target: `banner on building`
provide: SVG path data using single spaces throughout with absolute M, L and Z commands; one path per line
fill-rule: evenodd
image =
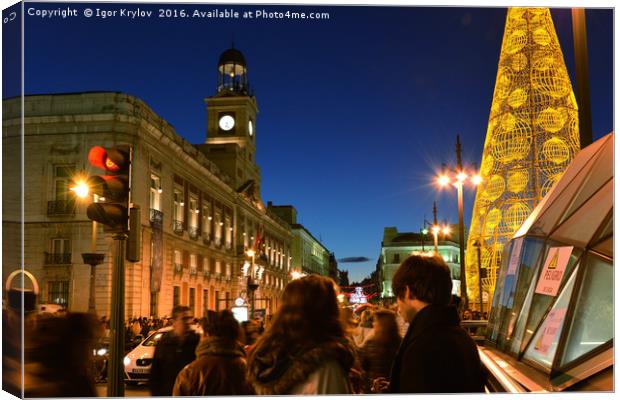
M 163 213 L 156 210 L 151 210 L 151 218 L 150 218 L 152 230 L 151 251 L 151 292 L 155 293 L 160 291 L 163 272 L 163 266 L 164 262 L 163 257 Z

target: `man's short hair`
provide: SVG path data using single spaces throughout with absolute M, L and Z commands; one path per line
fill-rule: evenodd
M 410 298 L 415 298 L 426 303 L 433 304 L 448 305 L 451 300 L 452 282 L 450 270 L 442 258 L 436 255 L 431 257 L 427 256 L 412 255 L 401 263 L 392 280 L 392 291 L 397 298 L 404 298 L 407 286 L 410 291 Z
M 190 308 L 188 306 L 182 305 L 176 305 L 172 310 L 172 319 L 174 319 L 176 320 L 181 313 L 188 312 L 190 311 Z

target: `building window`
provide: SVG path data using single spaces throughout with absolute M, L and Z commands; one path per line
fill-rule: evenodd
M 399 255 L 398 253 L 393 255 L 393 263 L 400 263 L 400 253 Z
M 232 267 L 230 263 L 226 263 L 226 276 L 230 277 L 232 274 Z
M 182 260 L 182 255 L 181 251 L 177 250 L 174 250 L 174 272 L 181 272 L 183 267 Z
M 208 239 L 210 239 L 211 235 L 211 226 L 212 218 L 211 209 L 211 205 L 207 202 L 208 203 L 203 203 L 202 214 L 202 228 L 203 236 Z
M 70 182 L 73 177 L 75 173 L 75 167 L 72 165 L 55 165 L 54 168 L 54 200 L 74 200 L 75 198 L 72 191 L 70 189 Z
M 66 308 L 68 307 L 69 291 L 69 280 L 63 280 L 61 281 L 48 281 L 48 303 L 57 304 L 62 306 Z
M 215 263 L 215 273 L 217 274 L 221 274 L 222 270 L 221 269 L 221 261 L 217 260 Z
M 191 311 L 192 315 L 195 315 L 195 303 L 196 297 L 195 299 L 196 294 L 195 292 L 195 288 L 189 288 L 189 307 Z
M 183 198 L 183 191 L 175 188 L 174 190 L 173 221 L 173 228 L 175 232 L 183 232 L 184 212 L 184 208 L 185 206 Z
M 173 289 L 173 307 L 175 307 L 179 305 L 180 303 L 180 286 L 174 286 Z
M 53 168 L 54 173 L 52 185 L 53 194 L 52 192 L 53 200 L 48 201 L 48 215 L 71 215 L 75 214 L 75 197 L 74 192 L 70 190 L 70 181 L 74 175 L 74 166 L 70 165 L 58 165 Z
M 150 209 L 161 211 L 161 192 L 162 194 L 161 179 L 157 175 L 151 174 L 150 183 L 150 192 L 149 199 Z
M 196 275 L 197 273 L 197 256 L 194 254 L 190 254 L 190 262 L 189 271 L 190 275 Z
M 225 221 L 224 227 L 225 233 L 225 244 L 228 249 L 232 248 L 232 244 L 233 228 L 231 222 L 231 218 L 228 216 L 226 216 Z
M 198 236 L 198 230 L 199 214 L 198 201 L 195 197 L 190 197 L 189 202 L 189 229 L 188 229 L 190 237 L 194 238 Z
M 224 224 L 222 220 L 222 216 L 220 211 L 216 209 L 215 214 L 215 242 L 217 245 L 221 244 L 223 226 Z
M 203 273 L 206 277 L 207 276 L 211 273 L 210 268 L 209 258 L 207 257 L 203 257 Z
M 70 240 L 65 238 L 55 238 L 51 240 L 50 247 L 50 252 L 46 254 L 46 264 L 56 265 L 63 264 L 71 264 L 71 253 Z

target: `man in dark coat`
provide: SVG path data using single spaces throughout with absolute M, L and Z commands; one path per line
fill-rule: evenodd
M 156 347 L 150 374 L 149 383 L 152 396 L 171 396 L 173 387 L 178 373 L 187 365 L 195 360 L 195 350 L 200 338 L 197 334 L 190 329 L 189 323 L 193 318 L 190 313 L 189 307 L 185 306 L 177 306 L 172 310 L 173 322 L 173 330 L 165 334 L 159 341 Z
M 449 268 L 439 256 L 429 257 L 414 255 L 406 259 L 397 270 L 392 281 L 392 288 L 397 300 L 400 314 L 410 325 L 397 354 L 393 365 L 388 389 L 388 393 L 467 393 L 484 392 L 484 375 L 475 343 L 459 325 L 459 318 L 456 308 L 450 305 L 452 284 Z
M 246 379 L 246 356 L 239 341 L 240 329 L 239 325 L 229 310 L 225 310 L 218 313 L 210 310 L 202 321 L 203 337 L 196 349 L 197 359 L 183 369 L 178 375 L 173 390 L 173 396 L 199 396 L 246 395 L 255 394 Z

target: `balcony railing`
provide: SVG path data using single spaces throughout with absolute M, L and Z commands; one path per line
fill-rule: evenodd
M 149 221 L 152 223 L 161 225 L 163 220 L 163 212 L 159 210 L 155 209 L 150 209 Z
M 184 225 L 183 221 L 178 220 L 174 220 L 173 223 L 173 231 L 178 234 L 182 234 L 182 233 L 184 229 Z
M 197 268 L 195 267 L 191 267 L 190 265 L 189 272 L 190 276 L 196 276 L 197 274 Z
M 182 273 L 183 267 L 184 266 L 180 263 L 174 263 L 174 272 L 177 273 Z
M 54 200 L 52 201 L 48 201 L 47 215 L 51 216 L 74 215 L 76 210 L 76 204 L 74 200 Z
M 203 276 L 204 278 L 208 278 L 210 275 L 210 271 L 208 270 L 204 270 L 203 272 Z
M 203 232 L 202 233 L 203 243 L 206 244 L 212 243 L 211 242 L 212 238 L 210 234 L 211 233 Z
M 71 253 L 51 253 L 45 252 L 45 263 L 48 265 L 60 265 L 71 264 Z
M 189 237 L 194 240 L 198 239 L 199 233 L 198 227 L 192 226 L 191 225 L 188 229 Z

